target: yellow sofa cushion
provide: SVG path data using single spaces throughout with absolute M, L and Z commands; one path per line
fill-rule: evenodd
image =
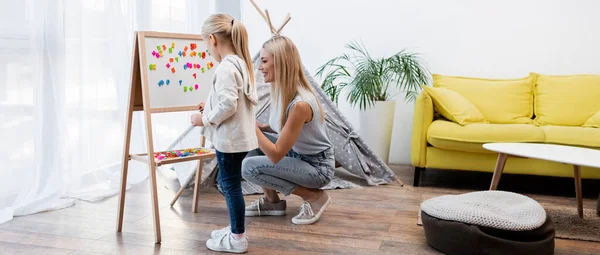
M 539 125 L 580 126 L 581 126 L 592 116 L 600 110 L 600 76 L 590 75 L 554 76 L 535 74 L 537 78 L 535 90 L 535 123 Z
M 477 123 L 464 126 L 445 120 L 435 120 L 429 127 L 427 135 L 427 139 L 428 143 L 435 147 L 442 149 L 470 152 L 494 153 L 481 147 L 484 143 L 495 142 L 544 142 L 545 138 L 543 128 L 530 124 L 481 124 Z
M 533 91 L 535 79 L 534 75 L 518 79 L 489 79 L 448 76 L 433 74 L 433 86 L 452 90 L 462 95 L 478 109 L 479 109 L 487 121 L 498 124 L 528 124 L 533 122 Z
M 583 125 L 583 127 L 589 127 L 600 128 L 600 111 L 598 111 L 598 112 L 588 119 Z
M 445 118 L 453 121 L 461 125 L 465 125 L 471 123 L 486 123 L 483 115 L 476 107 L 461 95 L 451 90 L 443 88 L 433 88 L 424 86 L 423 88 L 427 94 L 431 97 L 435 107 Z
M 541 127 L 544 131 L 547 143 L 570 145 L 576 146 L 587 147 L 600 148 L 600 129 L 594 128 L 577 127 L 567 126 L 553 126 L 550 125 L 546 126 Z

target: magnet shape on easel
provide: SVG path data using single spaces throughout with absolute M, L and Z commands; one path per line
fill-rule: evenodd
M 170 66 L 170 63 L 167 63 L 166 66 L 168 68 L 170 68 L 171 64 Z
M 182 80 L 179 80 L 179 85 L 182 85 Z
M 193 73 L 193 74 L 194 79 L 198 78 L 197 77 L 196 73 Z
M 183 88 L 184 92 L 187 92 L 188 90 L 187 86 L 184 86 Z
M 187 70 L 187 64 L 184 64 L 183 66 L 184 70 Z
M 168 78 L 166 81 L 166 85 L 170 85 L 170 80 Z
M 174 58 L 170 58 L 169 61 L 171 63 L 175 62 L 174 61 Z
M 172 53 L 173 48 L 169 48 L 169 53 Z
M 175 57 L 175 61 L 178 62 L 178 57 Z
M 188 62 L 187 65 L 187 67 L 191 69 L 192 67 L 192 63 Z
M 161 49 L 160 46 L 155 47 L 158 49 L 156 50 L 160 50 Z
M 179 51 L 178 54 L 180 56 L 182 56 L 182 51 Z
M 203 59 L 206 58 L 206 52 L 202 52 L 202 57 Z
M 175 48 L 175 42 L 172 42 L 171 47 L 171 48 Z
M 182 53 L 183 57 L 186 57 L 186 52 L 185 51 Z
M 173 67 L 174 68 L 171 68 L 172 73 L 175 73 L 176 71 L 177 70 Z
M 202 73 L 206 72 L 205 71 L 205 68 L 203 66 L 201 69 Z
M 197 48 L 197 44 L 193 43 L 191 43 L 190 46 L 191 50 L 195 50 Z
M 184 48 L 184 52 L 188 50 L 188 46 L 185 46 Z
M 199 87 L 198 84 L 195 84 L 195 88 L 197 91 Z
M 164 85 L 164 81 L 162 80 L 161 79 L 158 83 L 159 87 L 163 86 Z

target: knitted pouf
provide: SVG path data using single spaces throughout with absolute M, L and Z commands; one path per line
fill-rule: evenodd
M 554 254 L 554 236 L 555 232 L 552 221 L 541 205 L 531 198 L 515 193 L 500 191 L 482 191 L 456 195 L 449 195 L 437 197 L 424 201 L 421 205 L 421 216 L 427 242 L 432 247 L 446 254 Z

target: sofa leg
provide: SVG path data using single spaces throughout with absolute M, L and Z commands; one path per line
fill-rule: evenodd
M 415 167 L 414 177 L 413 184 L 414 187 L 418 187 L 419 185 L 420 179 L 420 175 L 421 171 L 425 170 L 425 168 L 417 167 Z

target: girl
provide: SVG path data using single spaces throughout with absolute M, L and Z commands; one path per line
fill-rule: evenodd
M 202 35 L 209 51 L 216 61 L 220 63 L 216 68 L 213 80 L 212 89 L 205 104 L 200 103 L 201 112 L 192 116 L 191 121 L 194 126 L 205 126 L 205 136 L 215 146 L 218 166 L 218 182 L 225 196 L 230 218 L 230 226 L 211 232 L 211 238 L 205 243 L 210 250 L 240 253 L 246 252 L 248 246 L 245 229 L 244 201 L 241 188 L 241 164 L 248 151 L 258 148 L 255 132 L 255 107 L 257 103 L 257 97 L 252 64 L 248 48 L 248 37 L 246 29 L 240 22 L 225 14 L 214 14 L 207 19 L 202 28 Z
M 244 160 L 242 166 L 242 174 L 246 180 L 262 186 L 264 191 L 264 196 L 246 208 L 246 216 L 285 215 L 286 211 L 286 202 L 278 197 L 277 190 L 285 195 L 294 194 L 300 196 L 304 201 L 300 209 L 300 213 L 291 220 L 295 224 L 311 224 L 316 222 L 329 204 L 331 199 L 327 193 L 319 188 L 329 184 L 334 173 L 335 161 L 333 147 L 328 137 L 324 119 L 325 115 L 319 101 L 307 80 L 304 74 L 298 51 L 292 41 L 285 37 L 277 36 L 264 43 L 261 53 L 261 63 L 259 69 L 264 77 L 264 82 L 271 82 L 271 90 L 272 102 L 269 124 L 263 124 L 257 123 L 256 133 L 260 150 L 256 152 L 265 156 L 248 157 Z M 265 136 L 262 131 L 279 133 L 279 137 L 275 143 Z

